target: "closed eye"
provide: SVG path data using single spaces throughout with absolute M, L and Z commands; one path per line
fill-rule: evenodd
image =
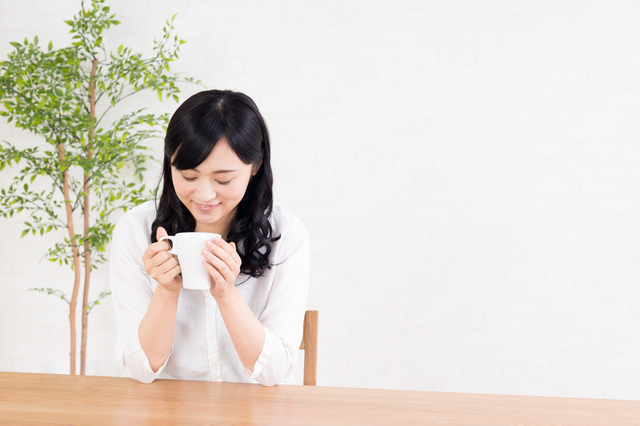
M 219 182 L 218 180 L 218 183 L 222 185 L 226 185 L 230 183 L 232 180 L 230 180 L 226 182 Z

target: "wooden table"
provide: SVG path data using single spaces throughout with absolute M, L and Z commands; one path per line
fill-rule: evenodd
M 151 384 L 142 384 L 127 378 L 56 375 L 0 372 L 0 425 L 272 425 L 392 425 L 417 424 L 440 425 L 516 425 L 539 426 L 640 425 L 640 401 L 603 400 L 408 391 L 292 386 L 266 387 L 250 384 L 158 380 Z

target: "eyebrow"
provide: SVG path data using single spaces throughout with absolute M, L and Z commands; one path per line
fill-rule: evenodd
M 213 172 L 213 174 L 221 174 L 234 172 L 238 171 L 234 169 L 229 169 L 227 170 L 218 170 Z M 186 169 L 188 170 L 192 170 L 197 172 L 200 173 L 200 171 L 196 168 L 192 169 Z

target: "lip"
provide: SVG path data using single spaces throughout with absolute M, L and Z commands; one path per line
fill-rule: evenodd
M 203 211 L 211 211 L 215 209 L 215 208 L 219 206 L 219 203 L 214 205 L 199 204 L 194 202 L 193 204 L 200 210 Z

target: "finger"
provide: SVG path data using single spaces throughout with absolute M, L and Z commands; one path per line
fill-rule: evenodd
M 240 263 L 238 255 L 238 261 L 234 258 L 232 253 L 235 253 L 237 257 L 237 255 L 231 246 L 223 240 L 216 238 L 212 244 L 209 240 L 207 243 L 209 250 L 221 259 L 233 270 L 239 267 Z
M 156 262 L 152 261 L 145 264 L 145 271 L 154 279 L 158 281 L 160 276 L 177 265 L 179 265 L 176 261 L 172 262 L 168 261 L 160 264 Z
M 177 266 L 179 267 L 179 263 L 178 262 L 175 258 L 171 257 L 171 258 L 167 260 L 156 266 L 153 270 L 155 274 L 160 274 L 160 275 L 164 274 L 173 269 Z
M 241 259 L 237 251 L 237 248 L 235 242 L 230 242 L 229 244 L 232 248 L 233 250 L 231 254 L 231 255 L 239 266 L 242 262 Z
M 177 265 L 160 275 L 158 275 L 158 279 L 156 280 L 160 283 L 164 283 L 168 284 L 172 282 L 173 280 L 177 280 L 182 285 L 182 280 L 180 276 L 181 269 L 179 265 Z
M 235 243 L 231 242 L 232 243 L 228 243 L 221 238 L 217 236 L 214 240 L 215 244 L 220 247 L 224 250 L 231 256 L 233 257 L 235 262 L 239 262 L 240 260 L 239 256 L 237 254 Z M 238 259 L 235 258 L 234 259 L 234 254 L 237 258 Z
M 171 248 L 169 241 L 165 240 L 161 242 L 160 239 L 163 237 L 168 236 L 168 234 L 166 230 L 162 227 L 158 227 L 156 231 L 156 238 L 159 244 L 163 244 L 168 248 L 165 250 L 170 250 Z
M 206 246 L 209 250 L 209 251 L 222 260 L 230 266 L 234 263 L 232 258 L 230 254 L 220 246 L 207 240 Z
M 171 254 L 167 251 L 161 251 L 156 253 L 151 257 L 144 259 L 143 260 L 145 271 L 151 275 L 160 267 L 167 262 L 172 262 L 171 265 L 179 264 L 176 257 Z
M 165 260 L 172 256 L 168 251 L 170 246 L 164 241 L 161 242 L 158 242 L 150 244 L 143 255 L 143 263 L 147 263 L 148 261 L 152 261 L 154 260 L 157 262 L 161 260 Z M 163 253 L 165 255 L 155 259 L 155 258 Z
M 205 251 L 203 254 L 210 262 L 215 267 L 224 275 L 226 279 L 235 281 L 235 279 L 240 272 L 240 263 L 235 262 L 231 256 L 224 250 L 220 247 L 215 245 L 211 247 L 212 255 L 217 260 L 211 260 L 205 249 Z M 218 262 L 223 262 L 224 266 L 221 266 Z
M 208 262 L 215 268 L 225 277 L 231 271 L 231 267 L 222 259 L 221 259 L 215 254 L 206 249 L 202 249 L 202 254 Z
M 203 260 L 203 264 L 205 268 L 208 271 L 214 282 L 214 283 L 219 285 L 225 283 L 226 281 L 223 275 L 213 266 L 208 262 Z
M 156 231 L 156 236 L 157 240 L 161 240 L 159 239 L 166 236 L 168 236 L 168 234 L 166 230 L 162 227 L 158 227 Z
M 148 246 L 143 255 L 143 261 L 147 259 L 151 259 L 159 253 L 162 252 L 166 252 L 170 249 L 170 245 L 165 240 L 160 242 L 153 243 Z

